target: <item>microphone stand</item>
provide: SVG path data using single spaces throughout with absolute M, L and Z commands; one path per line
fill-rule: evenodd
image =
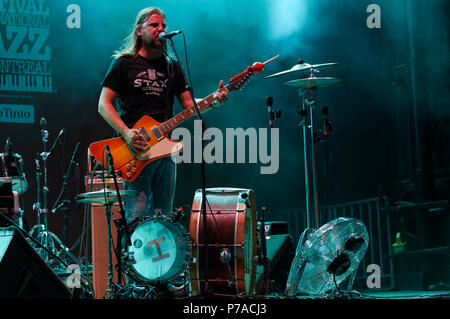
M 262 206 L 261 213 L 260 224 L 261 229 L 260 233 L 262 262 L 263 266 L 263 274 L 264 280 L 265 294 L 269 296 L 270 290 L 270 281 L 268 276 L 267 253 L 267 247 L 265 231 L 265 214 L 266 208 Z
M 108 145 L 106 145 L 107 149 L 106 152 L 107 160 L 109 167 L 108 173 L 111 173 L 113 178 L 115 188 L 117 195 L 119 206 L 119 212 L 121 216 L 120 218 L 114 221 L 117 230 L 116 253 L 115 251 L 116 256 L 118 276 L 118 284 L 121 285 L 122 277 L 122 242 L 123 232 L 126 236 L 126 245 L 130 245 L 130 239 L 127 222 L 125 217 L 123 203 L 122 201 L 118 184 L 116 172 L 114 167 L 113 158 Z M 106 203 L 106 212 L 108 232 L 108 248 L 109 260 L 108 283 L 109 290 L 111 298 L 113 275 L 112 263 L 111 244 L 112 239 L 111 230 L 111 222 L 112 213 L 111 209 L 113 204 Z
M 188 86 L 186 87 L 194 104 L 194 108 L 198 117 L 202 124 L 201 148 L 202 152 L 201 161 L 201 169 L 202 191 L 202 208 L 201 206 L 203 222 L 204 258 L 205 265 L 204 276 L 204 281 L 203 294 L 211 294 L 212 290 L 209 284 L 208 277 L 209 279 L 208 266 L 208 250 L 207 227 L 206 204 L 206 175 L 205 168 L 206 164 L 203 155 L 205 147 L 203 137 L 205 133 L 206 129 L 204 122 L 194 96 L 193 92 L 193 88 Z M 180 60 L 174 45 L 173 40 L 169 38 L 172 49 L 178 61 Z M 187 80 L 186 75 L 180 63 L 180 68 L 185 79 Z
M 45 118 L 41 118 L 41 136 L 43 144 L 43 152 L 39 155 L 42 159 L 43 163 L 42 173 L 43 181 L 42 189 L 43 199 L 42 210 L 39 206 L 38 214 L 43 216 L 43 225 L 38 225 L 38 235 L 40 239 L 41 243 L 44 247 L 49 248 L 48 224 L 47 217 L 48 213 L 47 204 L 47 196 L 48 192 L 47 181 L 47 166 L 46 166 L 48 155 L 51 153 L 47 153 L 48 132 L 45 128 L 46 122 Z M 43 251 L 44 256 L 42 256 L 44 260 L 48 261 L 48 255 Z
M 62 185 L 61 190 L 55 202 L 51 211 L 53 213 L 54 213 L 58 210 L 55 208 L 59 205 L 60 199 L 62 195 L 66 190 L 66 196 L 70 197 L 68 191 L 67 184 L 68 186 L 67 180 L 70 175 L 70 173 L 72 166 L 76 163 L 75 161 L 75 157 L 77 153 L 80 142 L 78 142 L 75 147 L 72 157 L 67 170 L 63 177 L 63 181 Z M 67 220 L 69 213 L 72 210 L 63 207 L 62 211 L 64 211 L 64 221 L 63 236 L 64 242 L 67 242 L 66 234 L 67 230 Z

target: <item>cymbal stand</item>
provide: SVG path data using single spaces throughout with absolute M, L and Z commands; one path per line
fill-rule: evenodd
M 303 118 L 299 125 L 303 126 L 303 144 L 304 152 L 305 174 L 306 198 L 307 224 L 307 228 L 318 228 L 319 224 L 319 214 L 318 191 L 317 171 L 316 166 L 316 136 L 314 119 L 316 100 L 316 96 L 317 88 L 314 87 L 309 89 L 299 89 L 299 95 L 302 101 L 302 106 L 299 113 Z M 311 226 L 314 219 L 314 227 Z M 311 71 L 311 78 L 313 75 L 313 71 Z
M 38 214 L 37 219 L 38 223 L 30 230 L 29 235 L 37 240 L 45 249 L 36 248 L 36 250 L 41 257 L 50 265 L 53 260 L 50 260 L 47 250 L 51 251 L 54 255 L 59 256 L 54 241 L 57 237 L 52 233 L 48 231 L 48 223 L 47 219 L 48 215 L 47 200 L 48 189 L 47 184 L 47 159 L 54 148 L 60 136 L 57 137 L 49 153 L 47 150 L 47 143 L 49 134 L 45 127 L 46 125 L 46 120 L 41 117 L 41 136 L 43 144 L 43 151 L 41 152 L 36 160 L 37 190 L 37 202 L 33 205 Z M 40 198 L 40 193 L 41 189 L 40 184 L 40 179 L 41 175 L 43 180 L 42 188 L 43 202 L 41 207 Z M 39 163 L 39 157 L 42 159 L 42 169 Z M 63 244 L 62 248 L 67 251 L 67 249 Z M 61 242 L 58 238 L 57 243 Z

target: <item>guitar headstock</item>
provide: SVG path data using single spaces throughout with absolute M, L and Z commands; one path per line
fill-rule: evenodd
M 241 73 L 230 79 L 228 85 L 227 83 L 227 87 L 228 91 L 231 91 L 240 89 L 248 80 L 254 73 L 254 72 L 253 68 L 249 66 L 245 71 Z
M 236 90 L 241 88 L 248 80 L 250 77 L 256 73 L 261 73 L 265 65 L 270 62 L 278 58 L 280 56 L 278 55 L 262 63 L 258 62 L 253 63 L 253 65 L 248 67 L 247 68 L 246 70 L 241 73 L 230 79 L 228 84 L 227 85 L 228 91 Z

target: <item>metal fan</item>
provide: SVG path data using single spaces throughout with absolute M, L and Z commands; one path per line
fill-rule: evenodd
M 305 236 L 309 230 L 305 230 L 300 239 L 297 248 L 297 252 L 292 264 L 286 288 L 286 294 L 291 296 L 298 292 L 304 292 L 312 295 L 316 295 L 327 292 L 336 287 L 351 275 L 348 286 L 350 290 L 358 267 L 367 249 L 369 240 L 367 230 L 363 222 L 354 218 L 340 217 L 324 225 L 315 231 L 307 239 Z

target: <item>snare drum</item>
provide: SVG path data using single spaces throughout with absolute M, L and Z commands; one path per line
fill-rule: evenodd
M 171 282 L 181 275 L 188 267 L 191 257 L 191 248 L 188 234 L 181 224 L 172 222 L 171 218 L 164 215 L 159 215 L 155 216 L 140 218 L 129 224 L 130 244 L 127 248 L 127 254 L 129 261 L 124 264 L 124 272 L 135 281 L 146 284 L 162 283 L 163 284 Z
M 236 294 L 236 290 L 229 270 L 226 263 L 221 260 L 221 253 L 227 248 L 231 254 L 230 268 L 236 281 L 239 293 L 253 294 L 255 289 L 256 265 L 253 261 L 256 251 L 256 206 L 253 191 L 248 189 L 224 188 L 208 188 L 206 192 L 207 205 L 206 209 L 208 252 L 208 282 L 212 283 L 214 293 Z M 204 283 L 205 267 L 202 204 L 202 190 L 200 189 L 195 192 L 190 221 L 190 233 L 193 239 L 192 254 L 196 262 L 190 266 L 190 271 L 192 295 L 197 295 L 201 293 L 201 287 Z

